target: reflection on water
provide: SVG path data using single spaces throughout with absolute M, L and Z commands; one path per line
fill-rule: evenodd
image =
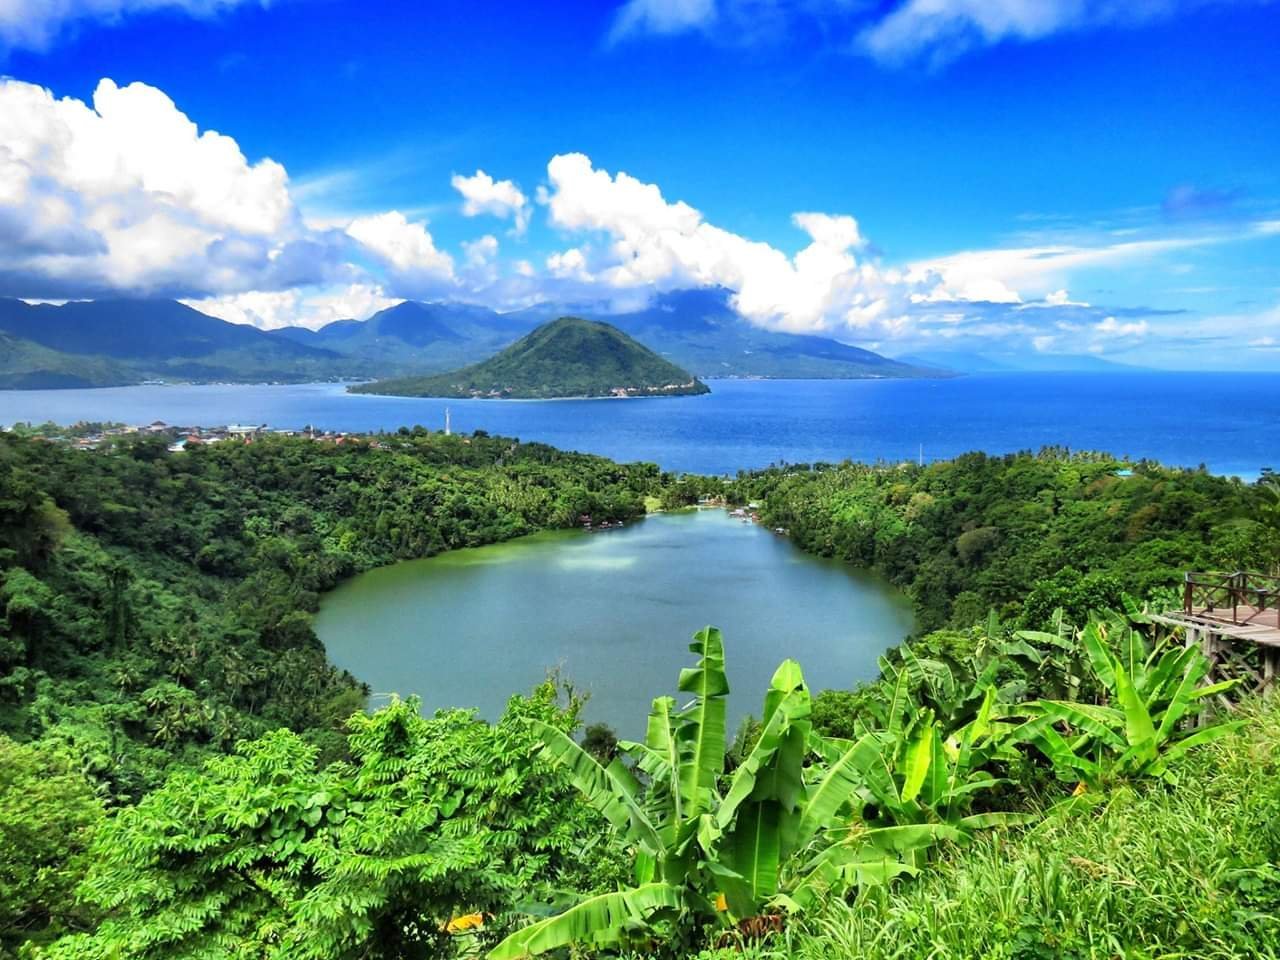
M 783 538 L 714 509 L 656 516 L 620 530 L 594 533 L 556 532 L 389 567 L 360 576 L 326 597 L 315 626 L 333 661 L 369 683 L 377 694 L 420 694 L 428 711 L 445 706 L 476 706 L 485 717 L 497 717 L 510 693 L 527 690 L 555 666 L 592 696 L 587 719 L 607 721 L 625 736 L 640 736 L 652 697 L 675 692 L 677 670 L 691 662 L 687 648 L 692 633 L 709 622 L 724 630 L 731 686 L 730 720 L 758 710 L 772 670 L 787 656 L 800 660 L 812 689 L 850 686 L 875 675 L 877 656 L 908 633 L 913 622 L 905 599 L 881 582 L 842 565 L 803 554 Z

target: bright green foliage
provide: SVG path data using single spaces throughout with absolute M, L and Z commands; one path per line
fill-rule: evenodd
M 1186 725 L 1207 699 L 1232 689 L 1235 680 L 1204 685 L 1210 662 L 1198 650 L 1161 644 L 1151 647 L 1137 629 L 1122 621 L 1094 621 L 1078 632 L 1078 641 L 1088 656 L 1096 682 L 1106 693 L 1097 703 L 1045 699 L 1028 703 L 1021 708 L 1031 719 L 1016 735 L 1033 743 L 1051 761 L 1061 777 L 1077 777 L 1095 787 L 1109 779 L 1139 776 L 1172 776 L 1168 765 L 1192 749 L 1229 735 L 1242 721 L 1218 722 L 1192 729 Z
M 1181 786 L 1172 790 L 1160 782 L 1115 786 L 1100 804 L 1077 816 L 1049 815 L 1041 824 L 1016 836 L 998 832 L 979 836 L 964 848 L 950 848 L 916 881 L 866 889 L 850 902 L 832 898 L 791 925 L 785 936 L 746 951 L 726 950 L 716 954 L 717 960 L 826 960 L 840 956 L 862 960 L 904 960 L 908 958 L 1018 960 L 1242 960 L 1280 956 L 1280 703 L 1246 703 L 1239 707 L 1245 724 L 1217 742 L 1171 763 Z
M 798 665 L 786 660 L 774 674 L 754 740 L 730 774 L 725 772 L 724 698 L 728 691 L 720 632 L 710 627 L 696 635 L 691 649 L 700 656 L 698 666 L 681 671 L 680 688 L 696 697 L 679 713 L 668 696 L 653 701 L 645 743 L 621 743 L 647 781 L 644 790 L 618 759 L 605 768 L 560 732 L 541 726 L 542 752 L 566 769 L 582 794 L 635 849 L 635 889 L 586 902 L 514 934 L 491 954 L 492 960 L 504 960 L 580 942 L 624 942 L 628 934 L 649 935 L 658 921 L 672 921 L 666 935 L 752 918 L 770 909 L 802 910 L 854 887 L 885 882 L 922 864 L 925 850 L 941 840 L 960 840 L 976 829 L 1025 820 L 1008 815 L 968 812 L 973 795 L 999 782 L 983 769 L 1001 750 L 1008 726 L 993 720 L 994 690 L 989 688 L 973 721 L 956 732 L 940 728 L 931 711 L 918 709 L 906 693 L 906 671 L 899 676 L 886 727 L 866 734 L 855 743 L 823 739 L 812 732 L 809 695 Z M 724 898 L 722 911 L 712 904 L 713 895 Z
M 1159 589 L 1177 585 L 1186 569 L 1258 569 L 1277 562 L 1275 537 L 1262 535 L 1268 517 L 1264 487 L 1199 471 L 1165 468 L 1149 462 L 1127 463 L 1102 454 L 1081 454 L 1050 448 L 1038 453 L 995 457 L 977 453 L 927 465 L 789 465 L 740 477 L 730 493 L 738 502 L 763 501 L 762 518 L 769 526 L 784 527 L 802 548 L 878 571 L 911 595 L 921 629 L 968 628 L 995 607 L 1003 620 L 1040 630 L 1055 608 L 1065 607 L 1068 621 L 1082 624 L 1092 612 L 1119 606 L 1121 593 L 1147 598 Z M 1117 475 L 1126 466 L 1133 475 Z
M 809 867 L 809 876 L 793 891 L 792 900 L 803 907 L 852 887 L 864 887 L 904 873 L 916 874 L 932 847 L 943 841 L 968 841 L 976 830 L 1031 822 L 1029 814 L 972 810 L 976 798 L 1004 782 L 990 771 L 1000 763 L 1017 757 L 1010 738 L 1011 725 L 995 719 L 996 688 L 989 686 L 979 693 L 980 705 L 972 719 L 957 729 L 940 722 L 931 709 L 918 707 L 910 695 L 907 669 L 893 674 L 890 698 L 877 712 L 883 723 L 853 741 L 829 739 L 819 742 L 827 764 L 815 770 L 818 778 L 809 792 L 801 833 L 805 838 L 832 821 L 837 810 L 846 804 L 854 804 L 848 834 L 821 853 Z
M 316 748 L 286 730 L 240 746 L 234 755 L 210 761 L 202 771 L 180 770 L 135 808 L 122 811 L 98 832 L 82 893 L 109 916 L 93 934 L 66 938 L 49 951 L 50 958 L 193 958 L 235 956 L 325 960 L 428 957 L 448 954 L 458 942 L 443 929 L 453 916 L 475 911 L 490 915 L 565 885 L 581 889 L 608 872 L 608 856 L 593 865 L 600 822 L 587 808 L 566 801 L 571 795 L 561 776 L 528 758 L 533 745 L 530 721 L 564 732 L 576 723 L 577 704 L 558 708 L 555 687 L 548 683 L 530 699 L 514 698 L 502 722 L 490 727 L 466 711 L 448 711 L 424 720 L 414 702 L 398 702 L 372 715 L 351 718 L 350 761 L 319 768 Z
M 344 753 L 341 722 L 364 702 L 359 681 L 330 667 L 310 625 L 321 594 L 355 572 L 402 559 L 502 540 L 543 528 L 576 525 L 581 513 L 612 521 L 643 514 L 644 496 L 661 490 L 665 480 L 653 465 L 629 465 L 489 436 L 445 436 L 420 429 L 336 444 L 272 437 L 167 453 L 165 439 L 145 436 L 95 451 L 0 433 L 0 731 L 22 739 L 46 737 L 68 744 L 116 802 L 129 802 L 160 783 L 173 762 L 194 763 L 282 725 L 304 733 L 327 761 Z
M 709 627 L 696 634 L 690 649 L 700 657 L 697 666 L 681 671 L 679 688 L 695 696 L 688 706 L 677 712 L 670 696 L 654 699 L 644 743 L 621 743 L 649 784 L 644 790 L 619 759 L 604 768 L 563 734 L 539 724 L 543 754 L 566 769 L 582 794 L 635 849 L 635 888 L 608 898 L 597 898 L 517 932 L 490 954 L 493 960 L 522 956 L 577 942 L 619 942 L 631 934 L 649 934 L 655 921 L 671 921 L 670 935 L 757 915 L 779 892 L 785 864 L 798 845 L 805 793 L 803 766 L 809 743 L 809 695 L 798 666 L 789 660 L 778 667 L 766 696 L 760 734 L 752 749 L 725 781 L 725 697 L 728 692 L 721 632 Z M 717 911 L 715 896 L 724 896 L 727 911 Z
M 646 780 L 644 788 L 617 758 L 604 768 L 560 731 L 540 725 L 541 753 L 566 769 L 578 790 L 635 851 L 635 888 L 588 900 L 512 935 L 491 954 L 492 960 L 507 960 L 576 943 L 620 945 L 658 932 L 669 941 L 695 943 L 700 932 L 781 909 L 800 915 L 830 900 L 919 873 L 939 843 L 967 843 L 989 828 L 1029 825 L 1041 818 L 1023 796 L 1023 810 L 1000 810 L 996 791 L 1011 784 L 1001 771 L 1031 762 L 1024 744 L 1031 742 L 1072 777 L 1099 770 L 1134 778 L 1162 776 L 1191 749 L 1231 735 L 1239 723 L 1222 723 L 1189 734 L 1182 728 L 1192 704 L 1229 688 L 1229 683 L 1200 687 L 1208 665 L 1197 649 L 1149 653 L 1138 631 L 1118 618 L 1119 655 L 1108 650 L 1107 626 L 1096 622 L 1069 639 L 1058 634 L 1038 649 L 1035 633 L 979 644 L 965 671 L 900 647 L 896 659 L 882 661 L 883 678 L 866 689 L 852 723 L 857 739 L 827 738 L 812 732 L 810 699 L 798 666 L 785 661 L 775 674 L 750 746 L 736 747 L 738 764 L 726 775 L 723 697 L 728 693 L 721 636 L 710 627 L 694 637 L 699 664 L 682 672 L 680 686 L 696 697 L 678 713 L 670 697 L 654 700 L 645 742 L 620 744 Z M 1056 670 L 1079 678 L 1075 690 L 1111 691 L 1119 707 L 1069 701 L 1002 702 L 997 652 L 1012 653 L 1034 668 L 1076 647 L 1084 653 Z M 1084 726 L 1083 734 L 1059 729 L 1070 721 Z M 724 913 L 712 909 L 712 894 L 724 898 Z M 1105 766 L 1097 756 L 1108 749 L 1117 756 Z M 993 616 L 985 632 L 1001 633 Z M 1050 686 L 1071 686 L 1058 676 Z
M 14 957 L 19 946 L 28 939 L 38 942 L 84 926 L 92 919 L 92 913 L 76 905 L 73 891 L 88 865 L 85 853 L 102 818 L 102 806 L 70 752 L 50 744 L 19 744 L 0 736 L 0 958 Z

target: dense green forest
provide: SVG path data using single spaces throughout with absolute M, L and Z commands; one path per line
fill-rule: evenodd
M 485 361 L 452 372 L 429 376 L 384 380 L 351 388 L 355 392 L 413 396 L 488 397 L 538 399 L 572 397 L 609 397 L 621 390 L 627 396 L 672 396 L 708 393 L 708 388 L 693 376 L 609 324 L 566 316 L 541 326 Z
M 1239 719 L 1206 714 L 1205 659 L 1141 615 L 1142 600 L 1169 601 L 1184 568 L 1280 564 L 1280 486 L 1058 451 L 903 467 L 783 467 L 720 482 L 482 435 L 449 437 L 417 429 L 335 443 L 272 437 L 169 454 L 161 438 L 126 439 L 95 452 L 10 433 L 0 445 L 0 957 L 427 957 L 492 951 L 496 958 L 565 949 L 671 956 L 742 949 L 772 955 L 965 956 L 1280 956 L 1280 845 L 1275 712 L 1230 686 L 1207 689 L 1243 703 Z M 809 693 L 799 664 L 783 661 L 756 719 L 733 735 L 723 727 L 734 640 L 702 630 L 680 680 L 683 701 L 655 699 L 644 744 L 618 744 L 599 730 L 578 747 L 580 699 L 556 679 L 513 699 L 496 724 L 455 709 L 424 719 L 413 701 L 363 713 L 364 688 L 328 665 L 309 624 L 323 591 L 369 567 L 593 518 L 622 520 L 705 495 L 754 502 L 803 547 L 878 570 L 913 596 L 923 633 L 882 659 L 882 677 L 858 690 Z M 1160 917 L 1161 903 L 1197 904 L 1190 923 Z
M 269 437 L 250 444 L 220 444 L 170 456 L 162 437 L 135 439 L 95 452 L 13 435 L 0 436 L 0 731 L 23 739 L 54 738 L 72 745 L 112 800 L 134 799 L 155 784 L 169 763 L 227 750 L 239 739 L 284 725 L 327 745 L 363 698 L 359 682 L 330 668 L 309 624 L 320 594 L 355 572 L 402 559 L 501 540 L 546 527 L 575 525 L 580 514 L 619 520 L 644 513 L 644 498 L 661 485 L 653 466 L 628 466 L 499 438 L 446 436 L 419 431 L 338 444 Z
M 1152 462 L 1127 463 L 1106 455 L 1052 449 L 997 457 L 978 452 L 931 464 L 782 466 L 739 477 L 730 490 L 738 502 L 760 501 L 763 523 L 784 528 L 801 548 L 877 571 L 910 594 L 922 630 L 971 626 L 995 607 L 1003 618 L 1027 625 L 1040 625 L 1060 606 L 1078 623 L 1093 609 L 1120 607 L 1122 595 L 1170 601 L 1186 569 L 1267 569 L 1280 561 L 1276 483 L 1248 484 L 1200 470 L 1169 468 Z

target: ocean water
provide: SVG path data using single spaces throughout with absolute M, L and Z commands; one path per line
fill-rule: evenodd
M 1001 374 L 938 380 L 786 381 L 710 381 L 710 396 L 630 400 L 513 401 L 446 400 L 350 395 L 340 384 L 143 386 L 89 390 L 0 391 L 0 423 L 93 420 L 145 423 L 158 419 L 177 424 L 265 423 L 278 428 L 313 426 L 342 431 L 392 430 L 417 424 L 441 430 L 448 406 L 454 431 L 484 430 L 625 460 L 650 460 L 669 470 L 722 474 L 784 462 L 944 459 L 972 450 L 1000 453 L 1057 445 L 1192 466 L 1254 480 L 1267 465 L 1280 470 L 1280 374 L 1178 373 L 1096 374 Z

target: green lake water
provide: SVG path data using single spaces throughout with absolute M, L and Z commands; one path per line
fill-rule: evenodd
M 673 693 L 679 669 L 693 662 L 687 648 L 692 634 L 707 623 L 720 627 L 725 636 L 731 723 L 759 710 L 767 682 L 780 660 L 790 656 L 800 661 L 811 689 L 846 688 L 876 675 L 876 657 L 911 631 L 913 623 L 908 601 L 883 582 L 838 563 L 806 555 L 782 537 L 716 509 L 657 515 L 621 529 L 543 533 L 502 544 L 454 552 L 371 571 L 343 584 L 324 599 L 315 627 L 333 662 L 371 685 L 375 704 L 386 694 L 419 695 L 427 712 L 445 706 L 473 706 L 487 719 L 498 717 L 510 693 L 528 691 L 553 667 L 591 694 L 586 719 L 607 722 L 624 737 L 640 737 L 652 697 Z

